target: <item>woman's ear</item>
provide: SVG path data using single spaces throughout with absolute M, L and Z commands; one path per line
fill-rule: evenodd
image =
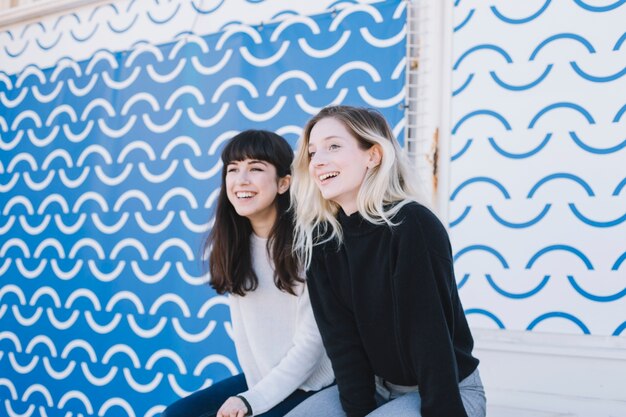
M 368 168 L 373 168 L 379 165 L 380 165 L 382 158 L 382 150 L 380 146 L 381 145 L 375 144 L 368 150 L 369 154 L 369 159 Z
M 286 192 L 289 189 L 291 181 L 291 175 L 287 175 L 278 179 L 278 194 L 282 194 Z

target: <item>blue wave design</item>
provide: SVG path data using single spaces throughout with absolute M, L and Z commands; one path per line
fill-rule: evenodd
M 595 124 L 595 120 L 592 116 L 586 109 L 579 105 L 571 102 L 557 102 L 545 107 L 536 114 L 531 121 L 528 127 L 530 129 L 532 129 L 542 116 L 547 113 L 553 110 L 562 108 L 566 108 L 574 110 L 578 112 L 583 115 L 589 124 Z
M 590 293 L 582 288 L 576 281 L 574 277 L 570 275 L 567 276 L 569 282 L 576 291 L 587 299 L 598 302 L 609 302 L 617 300 L 623 297 L 626 293 L 626 288 L 614 294 L 605 296 L 600 296 Z
M 604 6 L 593 6 L 588 4 L 581 0 L 574 0 L 575 3 L 582 8 L 588 11 L 595 12 L 605 12 L 613 10 L 617 8 L 626 3 L 626 0 L 619 0 L 612 4 Z
M 546 275 L 538 285 L 533 289 L 529 291 L 522 293 L 515 293 L 509 292 L 503 289 L 499 286 L 495 282 L 490 274 L 485 274 L 486 279 L 492 288 L 498 293 L 508 298 L 515 299 L 522 299 L 531 297 L 536 294 L 543 289 L 550 279 L 550 275 Z
M 532 188 L 526 198 L 532 198 L 539 188 L 546 183 L 553 180 L 560 179 L 566 179 L 571 180 L 581 185 L 586 191 L 588 196 L 595 196 L 595 195 L 591 187 L 581 178 L 575 175 L 567 173 L 557 173 L 546 176 L 535 184 Z
M 555 41 L 562 39 L 569 39 L 577 41 L 585 47 L 589 53 L 594 53 L 596 52 L 592 44 L 588 40 L 581 36 L 573 33 L 560 33 L 562 34 L 557 34 L 550 37 L 541 42 L 535 49 L 530 56 L 529 61 L 533 61 L 536 57 L 540 50 L 549 44 Z
M 614 123 L 618 123 L 621 119 L 621 118 L 626 111 L 626 103 L 624 106 L 619 109 L 612 121 Z
M 554 64 L 549 64 L 541 75 L 535 80 L 527 84 L 516 86 L 517 85 L 508 84 L 498 77 L 495 71 L 489 71 L 492 78 L 499 86 L 508 90 L 515 91 L 522 91 L 527 90 L 536 86 L 542 82 L 549 74 Z
M 452 130 L 452 134 L 455 134 L 462 125 L 464 123 L 471 118 L 483 115 L 489 116 L 493 117 L 502 123 L 506 130 L 508 131 L 512 130 L 511 126 L 504 116 L 494 111 L 485 109 L 480 109 L 482 110 L 477 110 L 470 113 L 461 118 L 456 124 Z
M 459 94 L 467 88 L 473 79 L 475 74 L 473 73 L 471 74 L 470 74 L 464 83 L 457 89 L 452 92 L 452 95 L 453 97 Z
M 464 20 L 458 25 L 453 28 L 453 32 L 456 32 L 460 30 L 470 21 L 473 16 L 475 12 L 475 9 L 471 9 L 470 11 Z
M 29 45 L 30 44 L 30 40 L 27 40 L 24 45 L 22 49 L 17 52 L 15 52 L 9 51 L 8 47 L 4 46 L 3 48 L 6 54 L 12 58 L 15 58 L 23 54 Z
M 61 21 L 65 19 L 66 18 L 71 18 L 73 17 L 76 22 L 76 23 L 80 23 L 81 21 L 77 13 L 74 12 L 72 13 L 60 16 L 55 22 L 53 26 L 53 30 L 56 30 Z
M 530 259 L 525 268 L 530 270 L 534 264 L 539 258 L 548 253 L 556 251 L 563 251 L 574 254 L 578 258 L 583 261 L 588 270 L 595 270 L 591 262 L 586 255 L 576 248 L 568 245 L 556 244 L 544 248 L 539 251 L 534 255 Z
M 132 21 L 125 27 L 119 29 L 113 26 L 113 24 L 109 21 L 107 21 L 107 25 L 111 31 L 115 32 L 115 33 L 119 34 L 123 33 L 127 31 L 132 27 L 134 26 L 137 21 L 139 17 L 139 14 L 136 14 Z
M 223 5 L 225 0 L 221 0 L 218 4 L 218 5 L 212 8 L 208 9 L 203 9 L 196 5 L 195 1 L 191 1 L 192 6 L 195 11 L 201 14 L 210 14 L 214 12 L 218 9 Z M 200 1 L 200 4 L 202 4 L 202 1 Z
M 473 139 L 469 138 L 462 149 L 451 157 L 451 161 L 454 161 L 462 156 L 469 148 L 473 142 Z
M 462 214 L 456 219 L 452 221 L 449 223 L 449 227 L 452 228 L 456 226 L 464 220 L 470 212 L 472 208 L 472 206 L 467 206 L 464 210 Z
M 292 10 L 284 10 L 274 15 L 269 19 L 271 20 L 275 20 L 283 17 L 284 16 L 297 16 L 298 14 L 296 11 Z
M 473 314 L 482 315 L 487 317 L 494 321 L 496 324 L 500 329 L 504 329 L 506 328 L 503 322 L 493 313 L 487 310 L 478 308 L 473 308 L 465 310 L 466 317 Z
M 107 4 L 101 5 L 94 8 L 90 14 L 87 21 L 91 22 L 95 16 L 100 10 L 104 10 L 110 8 L 112 8 L 116 15 L 119 15 L 119 11 L 115 4 L 113 3 L 109 3 Z
M 454 255 L 453 259 L 455 263 L 459 258 L 467 253 L 471 252 L 478 251 L 486 252 L 491 254 L 499 260 L 504 269 L 509 269 L 509 266 L 505 258 L 496 249 L 486 245 L 471 245 L 464 248 Z
M 570 64 L 576 73 L 581 77 L 589 81 L 600 83 L 611 82 L 616 80 L 626 75 L 626 67 L 620 71 L 612 75 L 602 76 L 596 76 L 588 74 L 581 69 L 576 62 L 570 62 Z
M 463 288 L 463 287 L 467 282 L 469 280 L 470 274 L 465 274 L 462 279 L 461 279 L 457 285 L 457 287 L 459 290 Z
M 542 315 L 538 317 L 531 322 L 527 328 L 527 330 L 531 330 L 535 327 L 540 323 L 548 319 L 555 318 L 563 318 L 574 323 L 582 330 L 584 334 L 590 334 L 590 332 L 586 325 L 578 318 L 568 313 L 562 312 L 550 312 Z
M 626 328 L 626 321 L 625 321 L 620 325 L 618 326 L 612 334 L 612 336 L 619 336 Z
M 502 14 L 495 6 L 491 6 L 490 8 L 495 16 L 499 19 L 507 23 L 512 24 L 522 24 L 527 23 L 537 18 L 542 14 L 543 14 L 550 4 L 552 0 L 547 0 L 544 4 L 538 11 L 531 15 L 527 17 L 523 18 L 510 18 Z
M 72 38 L 81 43 L 86 41 L 93 37 L 96 33 L 100 25 L 101 24 L 97 23 L 91 32 L 91 33 L 84 37 L 80 37 L 74 33 L 74 30 L 70 30 L 70 34 Z
M 619 270 L 620 267 L 623 262 L 626 261 L 626 252 L 624 252 L 616 261 L 610 270 L 615 271 Z
M 491 137 L 487 138 L 489 142 L 496 152 L 508 158 L 515 159 L 524 159 L 533 156 L 539 152 L 545 147 L 552 137 L 552 133 L 548 133 L 540 144 L 535 148 L 529 151 L 524 153 L 516 154 L 506 151 L 498 145 L 496 141 Z
M 58 35 L 55 41 L 54 41 L 49 45 L 43 45 L 42 42 L 41 43 L 39 39 L 36 39 L 37 46 L 38 45 L 42 50 L 46 51 L 51 49 L 57 45 L 60 41 L 62 37 L 63 34 L 62 33 Z
M 457 70 L 463 60 L 473 53 L 483 50 L 491 50 L 496 52 L 503 57 L 504 57 L 507 63 L 512 63 L 513 61 L 509 54 L 505 50 L 498 46 L 493 44 L 482 44 L 473 47 L 466 51 L 461 56 L 456 62 L 453 67 L 453 70 Z
M 172 20 L 180 10 L 181 4 L 179 3 L 176 8 L 174 12 L 169 16 L 161 20 L 157 19 L 158 18 L 153 17 L 150 11 L 148 13 L 148 18 L 153 22 L 160 25 L 168 22 Z
M 22 30 L 20 35 L 20 39 L 22 39 L 26 33 L 30 28 L 37 27 L 44 33 L 46 33 L 46 29 L 42 22 L 34 22 L 26 25 L 25 26 Z
M 614 51 L 618 51 L 626 40 L 626 31 L 618 40 L 614 46 L 612 50 Z
M 626 139 L 619 144 L 609 148 L 597 148 L 589 146 L 580 139 L 575 132 L 569 132 L 570 136 L 575 143 L 582 149 L 590 153 L 604 155 L 613 153 L 621 150 L 626 148 Z
M 474 183 L 480 182 L 484 182 L 493 185 L 500 190 L 506 199 L 510 199 L 510 195 L 504 186 L 500 183 L 494 179 L 487 177 L 474 177 L 465 181 L 456 188 L 451 195 L 450 200 L 453 201 L 461 190 L 466 187 Z
M 626 220 L 626 213 L 620 217 L 614 220 L 606 221 L 600 221 L 592 220 L 583 215 L 577 208 L 574 203 L 569 203 L 568 205 L 570 209 L 576 217 L 584 223 L 591 226 L 595 227 L 600 228 L 612 227 L 620 224 Z
M 499 223 L 507 227 L 515 229 L 527 228 L 536 224 L 544 218 L 547 214 L 551 208 L 551 204 L 546 204 L 542 211 L 538 215 L 532 219 L 528 221 L 524 222 L 515 223 L 505 220 L 497 214 L 495 210 L 491 205 L 487 205 L 487 208 L 491 216 Z

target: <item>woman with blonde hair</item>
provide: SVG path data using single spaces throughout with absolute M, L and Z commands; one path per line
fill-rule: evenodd
M 313 416 L 400 416 L 449 417 L 460 416 L 481 417 L 485 416 L 485 396 L 477 369 L 478 360 L 472 356 L 473 341 L 458 294 L 454 276 L 451 249 L 446 229 L 431 211 L 419 203 L 406 160 L 386 121 L 377 110 L 346 106 L 332 106 L 323 109 L 306 124 L 294 161 L 292 188 L 292 207 L 295 213 L 295 250 L 307 270 L 307 279 L 313 311 L 336 376 L 337 385 L 313 395 L 289 413 L 288 417 Z

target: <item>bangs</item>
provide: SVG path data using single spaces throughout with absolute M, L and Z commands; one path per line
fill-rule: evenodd
M 222 160 L 225 168 L 230 162 L 241 161 L 248 159 L 264 161 L 276 166 L 277 174 L 282 177 L 290 173 L 290 166 L 293 159 L 293 151 L 287 142 L 280 136 L 272 132 L 260 130 L 246 130 L 233 137 L 224 149 L 222 153 Z

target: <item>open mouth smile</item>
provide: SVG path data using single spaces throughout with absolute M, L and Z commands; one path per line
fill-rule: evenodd
M 339 172 L 335 171 L 331 172 L 330 172 L 319 175 L 318 178 L 321 183 L 324 183 L 328 181 L 329 179 L 337 177 L 339 174 Z
M 237 192 L 235 193 L 237 198 L 240 199 L 248 199 L 253 197 L 257 194 L 252 192 L 247 192 L 241 191 L 243 192 Z

